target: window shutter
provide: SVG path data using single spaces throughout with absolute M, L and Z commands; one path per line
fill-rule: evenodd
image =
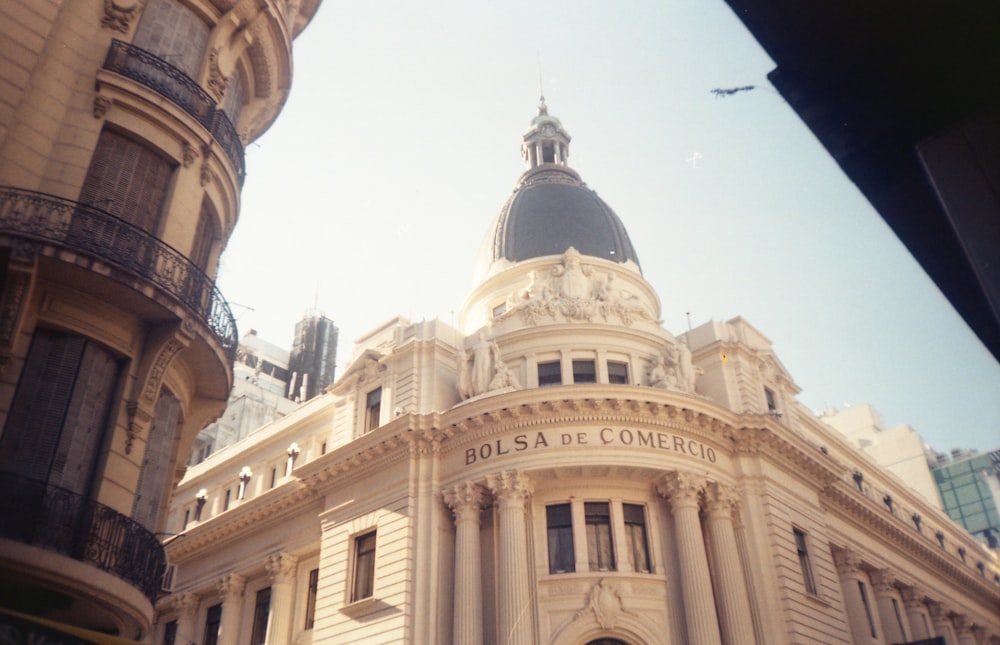
M 155 532 L 163 493 L 168 489 L 172 447 L 180 417 L 181 406 L 179 399 L 166 389 L 160 391 L 148 434 L 145 454 L 136 491 L 131 517 L 150 531 Z
M 193 11 L 177 0 L 150 0 L 144 9 L 133 41 L 134 45 L 152 53 L 185 73 L 194 79 L 198 77 L 206 48 L 210 31 L 209 26 L 196 15 Z

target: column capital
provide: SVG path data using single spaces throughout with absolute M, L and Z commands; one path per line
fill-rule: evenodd
M 293 581 L 298 560 L 296 556 L 285 552 L 281 552 L 268 557 L 265 563 L 265 568 L 270 579 L 273 584 L 289 583 Z
M 933 623 L 948 622 L 948 616 L 944 606 L 940 601 L 929 600 L 926 604 L 930 616 Z
M 895 578 L 888 569 L 878 569 L 880 570 L 871 571 L 869 575 L 874 593 L 878 596 L 889 595 L 894 591 Z
M 860 571 L 861 559 L 860 555 L 855 551 L 849 548 L 845 548 L 833 551 L 833 559 L 839 575 L 844 576 L 851 575 L 855 575 Z
M 710 516 L 714 518 L 720 518 L 731 519 L 736 508 L 739 498 L 739 494 L 733 487 L 717 482 L 708 482 L 705 488 L 705 507 Z
M 912 586 L 903 586 L 900 589 L 902 599 L 907 610 L 911 610 L 922 609 L 924 606 L 924 593 Z
M 963 614 L 956 614 L 952 616 L 952 620 L 957 636 L 961 637 L 964 636 L 971 636 L 972 630 L 972 624 L 968 616 Z
M 687 506 L 697 507 L 702 492 L 705 486 L 704 478 L 684 472 L 675 471 L 666 474 L 656 482 L 656 488 L 660 495 L 668 499 L 672 506 L 676 508 Z
M 524 473 L 516 470 L 510 470 L 487 476 L 487 485 L 502 507 L 511 506 L 523 507 L 533 491 L 530 480 Z
M 463 519 L 477 519 L 486 498 L 486 492 L 481 485 L 468 481 L 446 489 L 442 491 L 442 497 L 445 504 L 452 509 L 456 522 Z
M 221 598 L 224 602 L 239 599 L 242 595 L 245 587 L 246 579 L 238 574 L 232 573 L 224 576 L 217 582 L 217 587 Z
M 179 614 L 183 614 L 196 611 L 199 605 L 199 598 L 195 593 L 185 592 L 173 596 L 171 603 L 173 610 Z

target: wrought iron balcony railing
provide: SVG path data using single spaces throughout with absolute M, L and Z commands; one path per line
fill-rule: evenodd
M 241 186 L 245 176 L 244 149 L 235 129 L 225 113 L 216 108 L 216 101 L 200 85 L 181 70 L 152 53 L 130 44 L 114 39 L 106 57 L 103 68 L 129 78 L 157 92 L 183 109 L 211 132 L 233 164 Z
M 165 551 L 153 533 L 123 514 L 71 491 L 12 473 L 0 472 L 0 488 L 5 492 L 0 498 L 0 536 L 60 553 L 76 560 L 91 564 L 124 580 L 138 589 L 153 603 L 160 589 L 166 563 Z
M 229 361 L 234 361 L 238 342 L 235 319 L 228 305 L 210 277 L 181 253 L 148 232 L 101 209 L 43 193 L 0 186 L 0 234 L 7 234 L 53 242 L 82 253 L 102 259 L 153 283 L 185 304 L 208 326 L 222 347 Z

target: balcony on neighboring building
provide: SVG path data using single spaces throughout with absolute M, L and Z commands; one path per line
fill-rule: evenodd
M 111 44 L 103 68 L 135 81 L 153 90 L 177 105 L 194 118 L 212 134 L 233 165 L 241 186 L 245 177 L 245 161 L 243 145 L 231 121 L 223 111 L 216 109 L 216 101 L 194 80 L 170 63 L 147 51 L 133 45 L 114 39 Z
M 0 503 L 0 537 L 56 552 L 113 574 L 133 586 L 154 603 L 160 589 L 166 563 L 164 549 L 155 535 L 130 518 L 106 506 L 65 489 L 10 473 L 0 472 L 0 488 L 6 492 Z
M 57 245 L 101 260 L 151 283 L 185 305 L 208 327 L 231 365 L 234 359 L 238 343 L 236 323 L 230 308 L 212 279 L 184 255 L 145 230 L 98 208 L 43 193 L 0 186 L 0 235 L 33 240 Z

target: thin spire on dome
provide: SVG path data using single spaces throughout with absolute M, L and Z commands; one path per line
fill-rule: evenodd
M 536 51 L 537 63 L 538 78 L 539 92 L 540 96 L 538 110 L 538 115 L 547 115 L 548 113 L 544 95 L 543 82 L 540 60 L 540 53 Z

